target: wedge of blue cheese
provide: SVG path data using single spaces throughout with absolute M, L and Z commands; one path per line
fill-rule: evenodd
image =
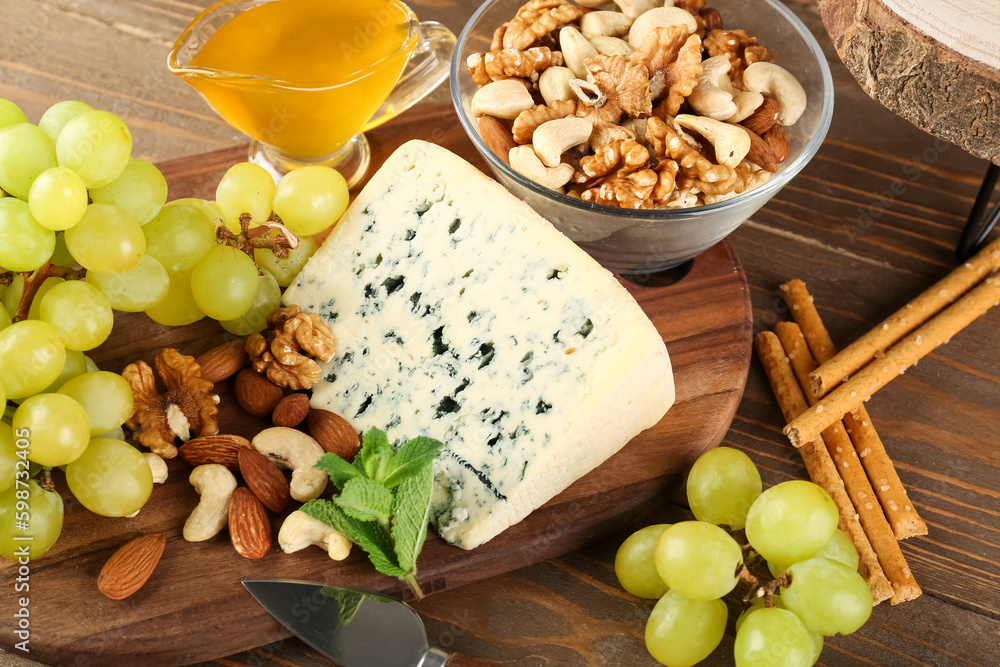
M 657 329 L 616 279 L 524 203 L 456 155 L 431 143 L 412 141 L 399 148 L 377 172 L 285 294 L 283 301 L 320 314 L 329 323 L 337 342 L 336 358 L 323 366 L 323 378 L 312 390 L 311 405 L 343 415 L 359 432 L 378 426 L 397 442 L 422 434 L 446 443 L 436 463 L 431 521 L 445 541 L 466 549 L 477 547 L 517 522 L 614 454 L 638 433 L 658 423 L 675 400 L 669 355 Z

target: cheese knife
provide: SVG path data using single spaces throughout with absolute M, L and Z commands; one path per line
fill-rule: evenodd
M 395 598 L 351 588 L 327 586 L 316 582 L 274 579 L 243 579 L 242 584 L 275 619 L 309 646 L 344 667 L 443 667 L 476 667 L 486 663 L 430 647 L 423 622 L 411 607 Z

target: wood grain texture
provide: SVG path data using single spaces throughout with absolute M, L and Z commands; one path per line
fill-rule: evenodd
M 755 330 L 770 329 L 778 318 L 789 319 L 777 287 L 792 278 L 806 280 L 835 342 L 843 347 L 942 277 L 954 266 L 953 252 L 988 163 L 923 132 L 868 97 L 839 58 L 825 30 L 814 0 L 785 0 L 821 43 L 834 76 L 836 108 L 828 139 L 808 167 L 730 238 L 745 269 L 751 293 Z M 1000 466 L 996 451 L 1000 420 L 1000 313 L 990 313 L 867 404 L 911 497 L 929 524 L 930 535 L 905 541 L 901 547 L 925 595 L 896 607 L 879 605 L 866 627 L 849 637 L 828 638 L 819 664 L 834 667 L 996 665 L 1000 646 Z M 228 146 L 243 140 L 213 117 L 203 101 L 165 71 L 166 51 L 182 26 L 211 0 L 0 0 L 0 23 L 9 39 L 0 39 L 0 95 L 16 100 L 33 120 L 59 99 L 83 99 L 101 108 L 123 107 L 135 132 L 136 152 L 159 161 Z M 432 595 L 418 605 L 433 644 L 511 667 L 656 667 L 643 646 L 643 628 L 652 605 L 621 592 L 613 573 L 614 552 L 630 531 L 648 523 L 688 519 L 683 494 L 673 493 L 651 513 L 623 516 L 618 532 L 570 554 Z M 723 442 L 747 452 L 761 470 L 765 485 L 807 477 L 802 463 L 780 432 L 783 421 L 760 366 L 754 361 L 737 415 Z M 294 639 L 282 639 L 208 663 L 204 667 L 316 667 L 330 663 Z M 477 5 L 449 0 L 413 0 L 418 14 L 459 30 Z M 704 663 L 710 667 L 732 666 L 734 606 L 722 646 Z M 33 664 L 4 652 L 0 664 Z M 34 27 L 39 10 L 51 15 L 44 29 Z M 46 632 L 32 634 L 32 647 L 45 645 Z M 72 665 L 96 664 L 83 654 Z M 97 573 L 100 563 L 81 563 Z M 203 632 L 218 638 L 214 624 Z M 5 577 L 0 586 L 8 590 L 14 585 Z
M 871 97 L 920 128 L 973 154 L 1000 164 L 1000 63 L 996 56 L 994 40 L 996 27 L 1000 24 L 1000 5 L 994 2 L 975 2 L 958 5 L 941 0 L 917 3 L 906 0 L 818 0 L 820 14 L 839 55 L 863 88 Z

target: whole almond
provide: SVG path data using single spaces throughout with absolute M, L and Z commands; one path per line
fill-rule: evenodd
M 771 98 L 764 98 L 763 103 L 749 116 L 740 123 L 743 127 L 762 137 L 776 122 L 780 111 L 780 106 L 777 101 Z
M 235 490 L 230 503 L 228 523 L 231 541 L 237 552 L 242 556 L 249 559 L 259 559 L 264 557 L 270 548 L 271 544 L 271 530 L 268 517 L 262 504 L 247 487 L 240 487 Z
M 278 403 L 282 400 L 284 393 L 282 389 L 251 369 L 245 368 L 237 373 L 235 383 L 235 394 L 238 402 L 243 409 L 254 416 L 267 417 L 271 415 Z
M 272 423 L 274 426 L 295 427 L 302 423 L 307 416 L 310 409 L 310 405 L 308 396 L 302 393 L 293 393 L 283 398 L 275 408 L 272 414 Z
M 348 461 L 352 461 L 360 449 L 360 441 L 358 433 L 347 421 L 335 413 L 321 409 L 311 409 L 308 414 L 306 421 L 310 434 L 323 448 L 327 452 L 333 453 Z
M 234 375 L 249 363 L 249 357 L 245 348 L 245 340 L 241 338 L 217 346 L 207 351 L 197 358 L 197 362 L 201 367 L 202 371 L 201 376 L 215 383 L 226 379 Z
M 509 154 L 511 149 L 517 146 L 512 134 L 510 124 L 504 120 L 493 116 L 485 115 L 480 117 L 479 121 L 480 135 L 488 147 L 505 163 L 509 164 Z
M 253 449 L 249 440 L 240 436 L 231 434 L 218 434 L 214 435 L 196 437 L 181 446 L 178 451 L 183 459 L 189 464 L 196 467 L 200 465 L 211 464 L 220 464 L 233 471 L 239 469 L 238 455 L 241 449 Z
M 135 593 L 146 583 L 159 561 L 165 548 L 166 533 L 157 533 L 142 536 L 131 540 L 116 551 L 104 565 L 98 577 L 97 585 L 100 592 L 110 599 L 121 600 Z
M 770 146 L 778 163 L 782 162 L 787 159 L 790 153 L 790 141 L 785 127 L 779 123 L 775 123 L 762 137 Z
M 746 131 L 750 138 L 750 148 L 745 158 L 749 162 L 756 165 L 769 172 L 773 173 L 777 171 L 777 161 L 769 143 L 758 135 L 744 127 L 744 131 Z
M 723 27 L 723 22 L 721 14 L 717 8 L 705 7 L 697 11 L 698 13 L 704 21 L 706 32 L 709 32 L 713 30 L 721 30 Z
M 275 513 L 280 513 L 287 505 L 290 499 L 290 485 L 281 470 L 266 456 L 252 448 L 240 449 L 239 456 L 239 469 L 247 486 L 262 504 L 268 509 Z

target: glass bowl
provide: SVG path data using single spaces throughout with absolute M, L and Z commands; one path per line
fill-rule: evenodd
M 471 113 L 471 100 L 477 89 L 465 64 L 471 54 L 489 52 L 495 28 L 513 17 L 524 0 L 488 0 L 476 11 L 459 36 L 451 67 L 451 93 L 461 124 L 497 178 L 514 195 L 522 199 L 609 270 L 630 274 L 653 273 L 683 264 L 726 237 L 764 205 L 806 165 L 821 146 L 832 120 L 833 90 L 831 74 L 820 46 L 803 23 L 779 2 L 772 0 L 709 0 L 708 5 L 719 10 L 725 29 L 743 28 L 771 52 L 775 62 L 794 74 L 807 92 L 807 108 L 799 120 L 787 129 L 792 152 L 766 184 L 728 200 L 688 209 L 628 210 L 591 203 L 548 189 L 520 175 L 498 158 L 483 141 Z

